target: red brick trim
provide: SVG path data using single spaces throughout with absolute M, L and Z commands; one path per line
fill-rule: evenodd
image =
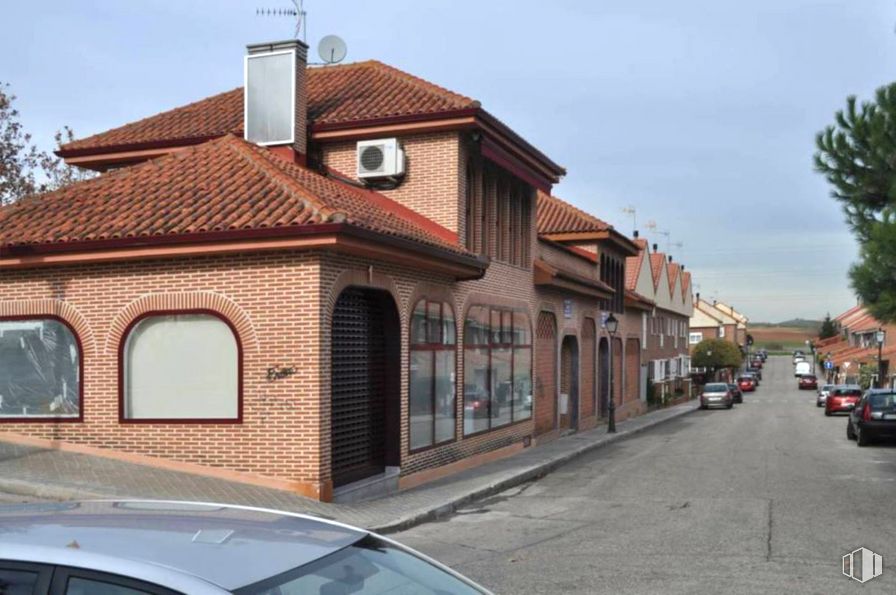
M 120 424 L 241 424 L 243 420 L 244 354 L 239 332 L 232 322 L 224 315 L 213 310 L 205 309 L 181 309 L 179 310 L 167 310 L 147 311 L 138 316 L 131 321 L 120 336 L 118 351 L 118 411 Z M 171 315 L 190 315 L 201 314 L 216 317 L 226 324 L 233 334 L 237 348 L 237 369 L 238 379 L 237 390 L 238 406 L 236 418 L 150 418 L 130 419 L 125 417 L 124 399 L 125 353 L 127 339 L 130 333 L 141 321 L 153 317 Z
M 104 349 L 106 354 L 114 354 L 124 339 L 125 332 L 132 324 L 135 319 L 148 312 L 197 310 L 213 312 L 224 320 L 234 329 L 243 349 L 253 352 L 257 347 L 258 341 L 252 321 L 243 309 L 224 295 L 212 292 L 200 291 L 196 292 L 166 293 L 145 295 L 133 301 L 117 313 L 110 326 Z
M 13 319 L 19 317 L 25 318 L 30 317 L 49 317 L 56 318 L 66 323 L 72 330 L 81 343 L 82 347 L 82 360 L 84 355 L 95 355 L 96 343 L 92 329 L 83 315 L 69 303 L 62 300 L 52 299 L 30 300 L 0 301 L 0 318 Z
M 0 315 L 0 321 L 27 320 L 54 320 L 65 326 L 72 333 L 79 351 L 78 365 L 79 369 L 78 404 L 78 417 L 30 417 L 14 418 L 0 417 L 0 424 L 5 423 L 74 423 L 83 422 L 84 416 L 84 386 L 85 382 L 84 371 L 84 348 L 80 337 L 76 329 L 66 320 L 58 315 L 50 314 L 25 314 L 27 315 L 9 316 Z

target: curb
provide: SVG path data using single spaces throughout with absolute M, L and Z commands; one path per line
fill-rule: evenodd
M 621 441 L 669 421 L 685 416 L 698 410 L 696 405 L 667 416 L 631 429 L 619 431 L 615 434 L 605 434 L 600 439 L 558 456 L 553 459 L 521 471 L 511 476 L 422 511 L 379 525 L 370 526 L 368 530 L 381 534 L 387 534 L 402 531 L 424 523 L 443 518 L 452 514 L 458 509 L 469 503 L 501 492 L 524 483 L 541 478 L 567 463 L 598 448 Z

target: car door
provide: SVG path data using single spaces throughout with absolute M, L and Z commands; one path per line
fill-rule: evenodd
M 47 595 L 53 572 L 53 566 L 0 560 L 0 594 L 7 595 Z
M 75 568 L 57 567 L 53 575 L 49 595 L 183 595 L 175 591 L 156 585 L 118 575 Z

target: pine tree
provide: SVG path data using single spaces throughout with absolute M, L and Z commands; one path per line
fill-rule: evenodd
M 838 335 L 838 326 L 831 318 L 829 312 L 825 317 L 821 325 L 818 335 L 819 339 L 824 339 L 834 337 Z
M 873 315 L 884 322 L 896 322 L 896 82 L 877 90 L 874 101 L 864 102 L 858 107 L 856 97 L 848 97 L 846 109 L 836 112 L 835 123 L 816 136 L 817 151 L 814 157 L 816 169 L 824 175 L 833 188 L 832 196 L 842 203 L 847 222 L 860 243 L 860 260 L 850 270 L 851 285 Z

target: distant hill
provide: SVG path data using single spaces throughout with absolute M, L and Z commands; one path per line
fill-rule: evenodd
M 810 330 L 816 330 L 820 328 L 822 321 L 797 318 L 777 323 L 759 322 L 749 322 L 747 327 L 762 328 L 796 328 Z

